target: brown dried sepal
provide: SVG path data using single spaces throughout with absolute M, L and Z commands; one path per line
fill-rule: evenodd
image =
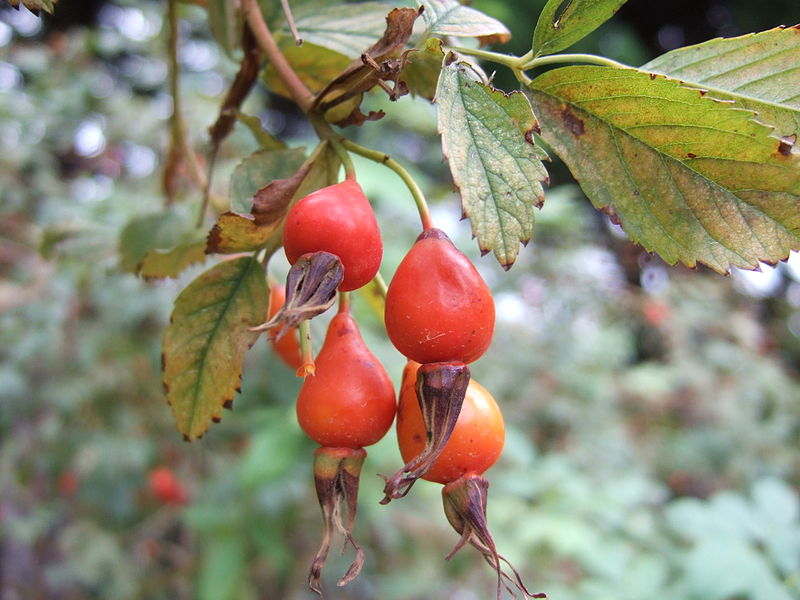
M 387 504 L 393 499 L 404 497 L 410 490 L 414 483 L 432 467 L 447 443 L 458 419 L 470 378 L 470 371 L 465 363 L 457 361 L 423 364 L 418 368 L 415 388 L 421 411 L 426 432 L 426 441 L 422 452 L 410 461 L 390 478 L 385 478 L 384 497 L 380 503 Z
M 322 597 L 320 584 L 321 574 L 329 552 L 332 534 L 336 528 L 345 538 L 345 548 L 349 542 L 356 553 L 356 557 L 343 577 L 337 582 L 337 586 L 344 586 L 356 577 L 362 568 L 365 555 L 351 533 L 355 522 L 360 472 L 367 453 L 363 448 L 356 449 L 321 447 L 315 453 L 313 467 L 316 490 L 322 514 L 323 527 L 321 545 L 312 562 L 309 574 L 309 587 Z M 346 511 L 346 520 L 342 522 L 342 502 Z
M 527 598 L 547 598 L 545 593 L 531 593 L 524 584 L 516 568 L 497 552 L 496 547 L 488 527 L 486 513 L 489 483 L 486 479 L 475 472 L 469 472 L 444 486 L 442 493 L 445 515 L 452 526 L 462 537 L 446 558 L 447 561 L 468 543 L 479 551 L 497 574 L 497 598 L 499 599 L 503 589 L 507 590 L 515 598 L 517 590 Z M 502 562 L 511 570 L 511 574 L 505 572 Z
M 343 279 L 344 269 L 339 258 L 331 253 L 320 251 L 302 255 L 289 270 L 286 283 L 286 301 L 282 308 L 267 322 L 251 329 L 251 331 L 267 331 L 278 328 L 284 329 L 298 326 L 301 322 L 323 313 L 333 305 L 337 296 L 337 289 Z
M 401 69 L 401 61 L 393 60 L 394 55 L 402 51 L 412 34 L 414 22 L 424 9 L 395 8 L 386 17 L 387 26 L 383 36 L 323 89 L 319 92 L 312 105 L 313 110 L 324 114 L 334 107 L 360 95 L 385 81 L 392 81 L 396 84 L 393 91 L 390 87 L 390 95 L 402 95 L 405 86 L 398 86 L 397 78 Z M 383 116 L 382 111 L 365 115 L 359 109 L 360 100 L 352 109 L 349 114 L 336 120 L 338 125 L 357 124 Z

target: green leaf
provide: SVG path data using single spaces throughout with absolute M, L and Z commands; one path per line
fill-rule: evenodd
M 186 229 L 185 219 L 175 210 L 166 210 L 135 219 L 128 223 L 121 232 L 119 241 L 120 267 L 126 272 L 137 273 L 141 262 L 149 251 L 156 250 L 168 250 L 177 244 Z
M 305 160 L 305 150 L 301 148 L 279 150 L 260 150 L 245 158 L 234 170 L 231 176 L 229 191 L 230 206 L 233 211 L 241 213 L 249 213 L 252 208 L 252 201 L 255 194 L 273 180 L 287 178 L 294 174 Z
M 138 266 L 138 274 L 146 279 L 169 278 L 175 278 L 185 269 L 195 263 L 204 262 L 206 258 L 205 249 L 205 240 L 180 244 L 169 250 L 151 250 L 147 252 Z
M 615 14 L 627 0 L 549 0 L 540 14 L 533 36 L 532 49 L 536 56 L 551 54 L 558 52 L 572 45 L 596 29 Z
M 542 136 L 564 160 L 594 205 L 618 218 L 632 240 L 661 255 L 670 265 L 680 261 L 691 267 L 701 262 L 723 273 L 731 267 L 755 268 L 760 261 L 773 263 L 787 257 L 791 250 L 800 247 L 800 168 L 797 155 L 782 152 L 782 142 L 771 136 L 770 128 L 753 120 L 753 113 L 710 98 L 697 89 L 686 88 L 678 81 L 631 69 L 588 66 L 553 69 L 534 80 L 527 91 L 542 125 Z
M 505 43 L 510 40 L 511 36 L 510 32 L 503 23 L 473 8 L 463 5 L 457 0 L 418 0 L 417 5 L 426 7 L 423 14 L 428 33 L 442 36 L 473 37 L 480 39 L 482 45 L 493 43 Z
M 400 77 L 406 84 L 411 95 L 418 95 L 430 100 L 434 98 L 439 76 L 441 71 L 444 54 L 442 47 L 442 41 L 438 38 L 428 38 L 423 48 L 409 51 L 407 55 L 407 63 Z
M 721 38 L 669 52 L 644 65 L 642 70 L 660 73 L 694 86 L 702 87 L 716 98 L 734 101 L 738 107 L 755 111 L 759 121 L 775 126 L 775 135 L 788 137 L 800 131 L 800 25 L 789 28 L 778 27 L 764 32 L 725 39 Z
M 378 2 L 363 2 L 355 9 L 351 4 L 336 4 L 324 6 L 307 5 L 298 7 L 294 12 L 296 26 L 303 41 L 332 50 L 351 59 L 359 58 L 363 52 L 381 37 L 386 25 L 386 16 L 392 6 Z M 284 27 L 281 34 L 289 35 L 288 27 Z
M 275 137 L 263 128 L 263 124 L 257 116 L 245 114 L 237 110 L 235 116 L 237 120 L 245 125 L 250 131 L 262 150 L 280 150 L 286 148 L 286 144 L 281 140 Z
M 520 93 L 506 94 L 471 78 L 469 65 L 458 63 L 443 67 L 437 91 L 438 128 L 442 136 L 443 151 L 448 160 L 454 182 L 460 189 L 464 214 L 470 219 L 473 231 L 482 252 L 494 251 L 495 256 L 504 268 L 509 269 L 518 255 L 520 242 L 526 243 L 532 236 L 534 219 L 533 208 L 541 206 L 544 196 L 541 182 L 547 181 L 547 173 L 540 160 L 547 156 L 534 144 L 533 135 L 537 123 L 527 99 Z
M 351 59 L 340 53 L 330 49 L 307 42 L 301 46 L 297 46 L 290 37 L 281 36 L 278 41 L 279 47 L 287 60 L 300 79 L 315 94 L 324 88 L 351 64 Z M 263 78 L 264 82 L 270 90 L 287 98 L 291 98 L 291 94 L 285 86 L 272 65 L 268 64 L 264 71 Z
M 235 51 L 241 48 L 241 32 L 243 24 L 243 17 L 237 3 L 226 0 L 209 0 L 207 8 L 210 31 L 219 45 L 229 57 L 232 57 Z
M 245 538 L 240 535 L 225 532 L 215 536 L 206 543 L 201 564 L 197 578 L 197 588 L 198 600 L 234 600 L 242 597 L 243 581 L 246 581 L 245 572 L 247 565 L 247 559 L 245 547 Z
M 223 407 L 230 407 L 240 382 L 244 354 L 259 336 L 248 329 L 263 322 L 267 309 L 267 287 L 263 269 L 258 261 L 250 257 L 242 257 L 234 260 L 222 262 L 202 274 L 181 292 L 176 301 L 163 341 L 162 356 L 164 388 L 178 429 L 188 442 L 198 438 L 206 432 L 212 420 L 219 421 Z
M 43 10 L 48 13 L 53 14 L 55 5 L 59 0 L 21 0 L 23 6 L 38 16 L 39 12 Z M 20 0 L 8 0 L 11 6 L 19 10 Z

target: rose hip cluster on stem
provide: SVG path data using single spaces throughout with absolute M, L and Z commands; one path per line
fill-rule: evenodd
M 358 575 L 366 558 L 353 533 L 357 508 L 359 478 L 367 454 L 364 448 L 379 441 L 391 426 L 397 413 L 397 439 L 405 465 L 385 481 L 383 504 L 406 495 L 420 477 L 444 485 L 442 494 L 446 516 L 461 538 L 447 559 L 468 543 L 477 549 L 497 572 L 497 592 L 518 590 L 531 597 L 516 570 L 498 553 L 486 522 L 487 481 L 481 475 L 493 465 L 502 451 L 505 431 L 502 415 L 490 393 L 471 378 L 468 365 L 482 356 L 491 344 L 495 318 L 493 296 L 475 267 L 441 230 L 432 227 L 427 209 L 420 210 L 424 229 L 398 267 L 385 294 L 385 326 L 390 341 L 409 360 L 403 374 L 398 406 L 389 374 L 365 344 L 350 311 L 349 292 L 365 285 L 377 275 L 382 257 L 382 242 L 377 220 L 357 181 L 350 177 L 300 199 L 287 213 L 283 239 L 286 256 L 292 265 L 286 280 L 285 293 L 275 292 L 266 328 L 284 334 L 271 339 L 278 353 L 305 378 L 296 403 L 297 420 L 305 433 L 320 446 L 314 456 L 313 473 L 323 521 L 322 540 L 309 571 L 309 587 L 322 596 L 321 576 L 335 530 L 355 552 L 355 558 L 337 585 L 345 585 Z M 307 326 L 307 320 L 330 308 L 338 296 L 340 308 L 331 320 L 320 353 L 314 358 L 308 343 L 300 350 L 296 343 L 294 328 Z M 293 343 L 282 341 L 290 334 Z

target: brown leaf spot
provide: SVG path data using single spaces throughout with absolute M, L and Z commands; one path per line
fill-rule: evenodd
M 226 399 L 223 403 L 223 408 L 227 409 L 228 410 L 232 410 L 233 408 L 233 399 Z
M 562 120 L 566 129 L 575 136 L 579 137 L 585 133 L 585 127 L 584 122 L 571 111 L 569 107 L 565 107 L 561 114 Z
M 651 80 L 653 80 L 658 76 L 654 73 L 650 73 L 649 76 Z
M 524 135 L 525 141 L 531 145 L 535 145 L 534 136 L 533 138 L 535 132 L 536 127 L 531 129 L 527 130 Z
M 795 133 L 791 135 L 781 138 L 778 147 L 778 153 L 784 156 L 790 156 L 793 148 L 797 140 L 797 134 Z
M 447 55 L 445 59 L 445 65 L 448 66 L 450 65 L 457 60 L 457 57 L 455 53 L 451 51 Z
M 693 159 L 697 157 L 697 155 L 693 153 L 689 152 L 691 153 L 687 153 L 687 157 L 691 159 Z
M 601 208 L 600 210 L 609 217 L 610 221 L 616 225 L 621 225 L 619 217 L 614 207 L 610 205 L 608 205 Z
M 220 423 L 221 421 L 221 417 L 219 416 L 212 416 L 212 421 L 215 423 Z

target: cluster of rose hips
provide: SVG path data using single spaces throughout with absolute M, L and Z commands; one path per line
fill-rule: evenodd
M 382 505 L 406 495 L 419 477 L 441 484 L 446 518 L 462 537 L 448 558 L 468 543 L 478 549 L 497 573 L 498 595 L 511 584 L 527 596 L 542 597 L 528 592 L 516 571 L 498 554 L 486 523 L 487 481 L 481 475 L 497 461 L 504 443 L 504 422 L 491 393 L 472 379 L 467 365 L 480 357 L 490 347 L 496 314 L 490 291 L 470 260 L 455 247 L 445 233 L 425 222 L 425 227 L 391 279 L 385 298 L 385 326 L 390 341 L 407 359 L 398 401 L 389 375 L 364 342 L 351 315 L 348 292 L 366 285 L 377 275 L 383 252 L 380 230 L 370 204 L 356 180 L 348 179 L 303 197 L 290 209 L 284 224 L 284 250 L 292 267 L 284 289 L 273 284 L 268 328 L 273 346 L 282 358 L 306 376 L 297 399 L 297 417 L 302 430 L 321 447 L 315 452 L 313 472 L 323 519 L 323 541 L 310 569 L 309 586 L 321 596 L 320 579 L 334 530 L 338 530 L 353 547 L 357 556 L 337 585 L 345 585 L 359 574 L 365 556 L 352 534 L 356 512 L 359 476 L 366 454 L 364 448 L 382 439 L 396 418 L 399 449 L 406 464 L 386 480 Z M 294 327 L 332 306 L 338 296 L 339 305 L 318 356 L 311 358 L 308 343 L 301 353 Z M 513 573 L 509 575 L 500 562 L 505 562 Z

